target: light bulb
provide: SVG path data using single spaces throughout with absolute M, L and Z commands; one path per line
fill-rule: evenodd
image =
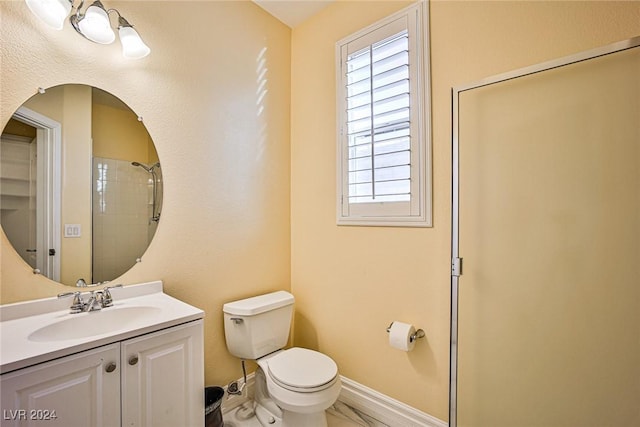
M 79 29 L 86 38 L 97 43 L 104 44 L 111 44 L 115 39 L 115 35 L 111 27 L 108 15 L 100 2 L 96 1 L 92 5 L 88 7 L 83 17 L 78 22 Z
M 62 30 L 65 18 L 69 15 L 72 6 L 70 1 L 66 0 L 25 0 L 28 7 L 34 15 L 35 15 L 45 23 L 56 30 Z
M 119 26 L 119 35 L 122 46 L 122 52 L 124 57 L 135 59 L 143 58 L 150 53 L 150 48 L 144 43 L 135 29 L 130 26 Z

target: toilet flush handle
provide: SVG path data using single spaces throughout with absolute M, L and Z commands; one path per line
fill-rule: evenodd
M 237 324 L 242 324 L 244 320 L 241 318 L 232 317 L 231 319 L 230 317 L 231 322 L 232 320 L 234 324 L 239 325 Z

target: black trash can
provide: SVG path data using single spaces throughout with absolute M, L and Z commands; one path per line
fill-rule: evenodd
M 224 393 L 223 388 L 217 386 L 205 387 L 204 397 L 205 403 L 205 427 L 222 427 L 224 426 L 221 409 L 221 404 Z

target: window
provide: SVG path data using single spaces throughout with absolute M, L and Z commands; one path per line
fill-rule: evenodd
M 429 82 L 427 30 L 427 3 L 420 2 L 338 42 L 336 46 L 337 62 L 338 151 L 337 220 L 340 225 L 370 225 L 431 226 L 429 157 L 430 153 L 430 135 L 428 103 L 429 97 Z

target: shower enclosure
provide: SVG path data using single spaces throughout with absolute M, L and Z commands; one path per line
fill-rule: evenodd
M 115 278 L 124 273 L 141 258 L 154 235 L 159 221 L 162 202 L 162 175 L 160 164 L 147 165 L 141 162 L 94 157 L 93 174 L 94 178 L 93 201 L 93 251 L 92 282 L 96 283 Z
M 640 157 L 640 37 L 454 89 L 453 170 L 451 382 L 450 426 L 471 427 L 590 427 L 640 425 Z

